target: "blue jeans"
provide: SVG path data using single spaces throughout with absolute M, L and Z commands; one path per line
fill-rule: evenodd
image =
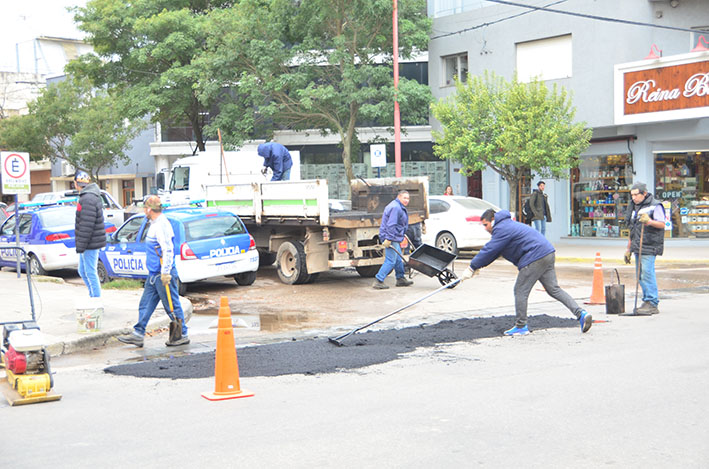
M 99 278 L 97 272 L 97 266 L 99 254 L 99 250 L 95 249 L 93 250 L 87 250 L 79 254 L 79 258 L 78 273 L 88 288 L 90 297 L 101 297 L 101 290 Z
M 545 235 L 546 229 L 546 217 L 544 217 L 540 220 L 533 220 L 533 224 L 535 229 L 543 235 Z
M 395 275 L 397 279 L 404 278 L 405 274 L 404 264 L 401 258 L 397 253 L 401 254 L 400 244 L 397 242 L 392 242 L 390 247 L 385 249 L 385 260 L 376 276 L 376 279 L 383 282 L 392 270 L 395 270 Z
M 164 308 L 172 320 L 172 314 L 169 314 L 170 309 L 167 297 L 166 289 L 161 282 L 160 273 L 150 273 L 146 279 L 144 290 L 139 305 L 139 320 L 134 326 L 135 333 L 141 337 L 145 335 L 147 325 L 158 303 L 162 302 Z M 169 285 L 174 311 L 174 316 L 178 319 L 182 319 L 182 332 L 183 336 L 188 336 L 188 330 L 184 320 L 184 314 L 180 303 L 177 282 L 178 275 L 175 266 L 171 271 L 172 279 Z
M 643 293 L 642 300 L 650 303 L 656 306 L 659 304 L 658 291 L 655 272 L 655 255 L 642 255 L 640 262 L 640 272 L 639 283 Z M 636 263 L 636 272 L 637 274 L 638 262 L 638 255 L 635 253 Z

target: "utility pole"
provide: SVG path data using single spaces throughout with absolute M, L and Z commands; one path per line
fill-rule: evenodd
M 401 158 L 400 113 L 398 97 L 399 68 L 398 61 L 398 5 L 397 0 L 393 0 L 393 65 L 394 87 L 394 119 L 395 141 L 395 177 L 401 177 Z

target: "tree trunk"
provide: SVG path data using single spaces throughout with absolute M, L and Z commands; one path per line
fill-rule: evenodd
M 342 136 L 343 147 L 342 158 L 345 170 L 345 174 L 349 183 L 351 181 L 355 178 L 354 177 L 352 166 L 351 153 L 351 143 L 352 135 L 348 133 Z

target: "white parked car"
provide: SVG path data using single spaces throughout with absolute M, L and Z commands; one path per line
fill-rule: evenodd
M 461 249 L 473 249 L 481 247 L 490 240 L 490 235 L 480 222 L 480 218 L 484 211 L 490 208 L 499 212 L 500 208 L 488 202 L 478 198 L 458 196 L 429 196 L 429 218 L 425 220 L 426 232 L 421 238 L 424 243 L 455 254 Z

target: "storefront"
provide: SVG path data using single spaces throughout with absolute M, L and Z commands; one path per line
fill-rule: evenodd
M 595 129 L 591 147 L 582 157 L 580 166 L 570 172 L 569 189 L 570 216 L 569 236 L 586 238 L 621 238 L 628 235 L 624 220 L 629 201 L 629 190 L 634 182 L 643 181 L 658 200 L 663 201 L 667 215 L 665 238 L 709 238 L 709 51 L 615 65 L 614 128 Z

